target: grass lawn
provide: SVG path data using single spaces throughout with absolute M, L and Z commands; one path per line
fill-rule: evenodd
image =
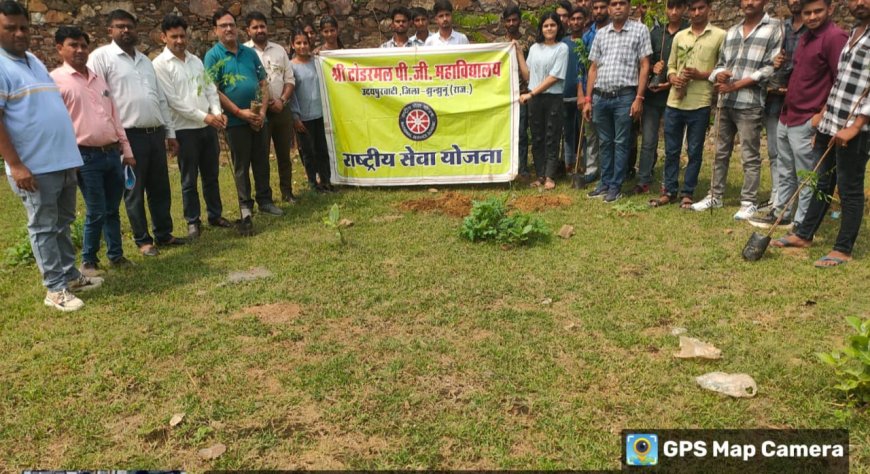
M 44 293 L 36 267 L 0 267 L 0 348 L 0 462 L 4 468 L 179 468 L 197 472 L 212 468 L 405 468 L 618 469 L 622 428 L 850 428 L 853 471 L 870 473 L 870 422 L 866 411 L 844 409 L 836 403 L 832 373 L 813 353 L 842 346 L 848 315 L 869 315 L 870 234 L 863 228 L 852 264 L 822 271 L 811 264 L 832 246 L 836 223 L 827 221 L 810 251 L 771 251 L 758 263 L 744 263 L 739 254 L 752 230 L 732 220 L 742 174 L 734 157 L 725 209 L 699 214 L 669 208 L 622 213 L 561 183 L 553 193 L 567 195 L 566 204 L 537 212 L 555 232 L 565 223 L 576 227 L 575 237 L 508 251 L 494 245 L 469 243 L 457 237 L 461 219 L 444 214 L 405 211 L 408 200 L 441 198 L 423 188 L 345 189 L 338 195 L 302 194 L 302 202 L 279 218 L 256 215 L 257 236 L 245 240 L 226 230 L 206 229 L 200 241 L 145 260 L 134 250 L 125 213 L 122 217 L 126 253 L 138 266 L 108 273 L 104 287 L 82 295 L 87 307 L 65 315 L 42 305 Z M 700 389 L 693 378 L 710 371 L 745 372 L 756 378 L 760 393 L 753 399 L 731 399 Z M 0 186 L 0 239 L 3 249 L 18 241 L 25 221 L 24 209 L 5 184 Z M 674 359 L 679 339 L 670 333 L 675 326 L 720 348 L 723 360 L 702 362 Z M 478 200 L 490 196 L 533 199 L 539 191 L 502 185 L 456 187 L 451 190 Z M 344 247 L 320 221 L 334 202 L 352 222 Z M 230 271 L 265 267 L 273 276 L 237 284 L 226 284 Z M 229 170 L 221 168 L 222 192 L 228 218 L 238 217 Z M 171 172 L 176 235 L 184 235 L 177 169 Z M 228 450 L 215 460 L 201 460 L 198 450 L 223 442 Z M 709 155 L 697 195 L 709 188 Z M 174 413 L 186 414 L 180 425 L 168 427 Z M 296 162 L 297 189 L 305 178 Z M 645 205 L 647 196 L 624 199 L 630 201 Z

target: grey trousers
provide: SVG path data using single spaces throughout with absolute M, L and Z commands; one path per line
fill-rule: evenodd
M 584 132 L 586 136 L 585 153 L 586 175 L 594 175 L 599 172 L 599 159 L 600 149 L 597 129 L 593 121 L 585 121 L 585 130 Z
M 770 167 L 771 179 L 771 194 L 770 199 L 771 203 L 774 208 L 781 208 L 785 203 L 779 200 L 779 196 L 777 192 L 779 188 L 779 170 L 778 172 L 779 161 L 778 157 L 779 151 L 777 133 L 779 126 L 779 120 L 784 101 L 784 96 L 776 94 L 768 94 L 765 104 L 764 111 L 765 128 L 767 135 L 768 159 Z
M 71 237 L 70 225 L 75 221 L 76 211 L 76 189 L 77 181 L 75 169 L 68 169 L 55 172 L 34 175 L 38 190 L 31 192 L 19 189 L 11 177 L 7 177 L 13 191 L 23 202 L 28 218 L 27 227 L 32 249 L 37 265 L 42 275 L 44 286 L 50 291 L 56 292 L 68 288 L 68 281 L 79 278 L 80 274 L 75 265 L 76 253 Z
M 782 209 L 796 190 L 800 181 L 798 172 L 812 170 L 820 156 L 813 145 L 813 138 L 816 132 L 811 126 L 811 118 L 808 121 L 800 125 L 789 127 L 780 123 L 777 130 L 778 153 L 777 162 L 778 181 L 776 190 L 777 194 L 775 212 L 785 212 L 786 218 L 791 215 L 792 209 Z M 802 221 L 813 197 L 813 191 L 810 186 L 805 186 L 802 190 L 794 210 L 794 220 L 797 224 Z
M 736 109 L 729 107 L 722 107 L 720 114 L 718 136 L 719 142 L 714 161 L 710 195 L 715 198 L 722 199 L 725 192 L 729 165 L 734 146 L 734 138 L 739 132 L 741 141 L 741 153 L 744 176 L 740 198 L 741 202 L 757 203 L 757 197 L 760 180 L 761 158 L 759 153 L 761 133 L 763 122 L 763 107 L 757 107 L 746 109 Z

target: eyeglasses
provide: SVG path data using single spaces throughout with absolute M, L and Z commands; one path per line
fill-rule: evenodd
M 225 23 L 221 24 L 218 24 L 216 25 L 218 29 L 232 29 L 236 27 L 236 24 L 234 23 Z

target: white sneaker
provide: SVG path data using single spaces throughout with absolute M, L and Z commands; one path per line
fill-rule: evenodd
M 756 205 L 750 202 L 746 201 L 742 201 L 740 209 L 734 214 L 733 218 L 736 220 L 748 220 L 756 214 L 757 210 Z
M 708 195 L 702 200 L 691 205 L 691 209 L 695 211 L 704 211 L 708 210 L 712 208 L 721 208 L 722 204 L 721 200 L 710 195 Z
M 101 286 L 104 280 L 100 277 L 89 277 L 82 275 L 78 279 L 70 280 L 68 284 L 70 291 L 89 291 L 97 288 Z
M 44 300 L 44 304 L 64 312 L 75 311 L 82 308 L 84 306 L 84 302 L 73 294 L 68 289 L 64 289 L 56 292 L 48 291 Z

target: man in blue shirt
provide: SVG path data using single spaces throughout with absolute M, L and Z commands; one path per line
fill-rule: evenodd
M 221 106 L 227 112 L 228 120 L 226 133 L 233 161 L 235 182 L 240 206 L 242 230 L 248 232 L 253 230 L 252 217 L 254 201 L 251 197 L 251 185 L 248 169 L 253 171 L 256 201 L 261 212 L 281 216 L 284 212 L 274 204 L 269 179 L 269 164 L 268 160 L 269 144 L 265 123 L 269 92 L 266 72 L 255 51 L 238 42 L 235 18 L 228 9 L 221 9 L 213 15 L 213 23 L 219 42 L 206 53 L 204 60 L 205 69 L 210 73 L 218 89 Z
M 45 67 L 35 56 L 27 52 L 30 41 L 28 10 L 13 0 L 0 1 L 0 149 L 11 188 L 22 201 L 28 216 L 27 226 L 34 257 L 48 291 L 43 304 L 64 311 L 75 311 L 85 304 L 71 292 L 96 288 L 102 283 L 102 279 L 84 277 L 75 266 L 75 251 L 70 234 L 70 224 L 74 222 L 76 209 L 76 168 L 83 165 L 71 120 L 58 89 Z

